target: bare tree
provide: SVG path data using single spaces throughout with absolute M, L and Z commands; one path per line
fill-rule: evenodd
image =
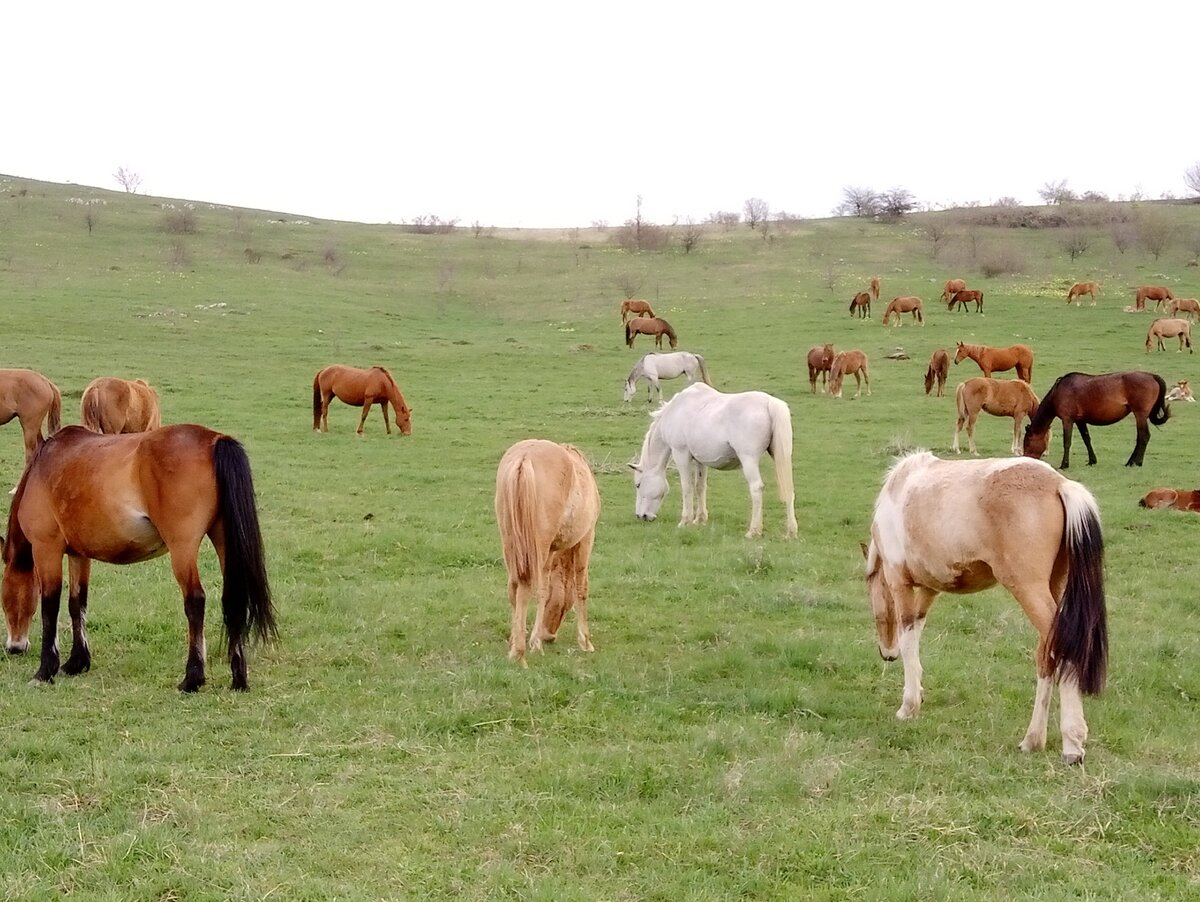
M 1193 193 L 1200 195 L 1200 160 L 1191 166 L 1185 171 L 1183 180 L 1188 189 Z
M 124 166 L 119 166 L 117 170 L 113 175 L 114 179 L 118 182 L 127 193 L 135 194 L 142 183 L 142 178 L 139 174 Z
M 722 211 L 718 211 L 708 215 L 706 222 L 713 224 L 720 224 L 727 232 L 739 223 L 742 215 L 736 212 Z
M 893 188 L 879 195 L 879 212 L 891 219 L 899 219 L 916 208 L 917 204 L 913 194 L 906 189 L 900 188 Z
M 760 198 L 748 198 L 744 204 L 744 219 L 750 225 L 751 229 L 755 229 L 759 223 L 765 223 L 770 213 L 768 202 Z
M 1091 242 L 1091 236 L 1083 229 L 1073 229 L 1062 239 L 1061 244 L 1064 250 L 1068 253 L 1071 260 L 1074 261 L 1088 250 Z
M 1124 254 L 1128 248 L 1134 244 L 1137 236 L 1135 225 L 1126 221 L 1116 221 L 1111 224 L 1110 229 L 1110 233 L 1115 247 L 1120 254 Z
M 618 273 L 612 278 L 615 285 L 623 294 L 626 299 L 632 299 L 640 290 L 645 277 L 641 274 L 626 271 Z
M 1037 192 L 1046 205 L 1052 205 L 1066 203 L 1075 199 L 1075 195 L 1067 186 L 1067 180 L 1063 179 L 1056 181 L 1047 182 Z
M 1171 220 L 1164 216 L 1147 211 L 1138 222 L 1138 236 L 1140 244 L 1158 261 L 1161 255 L 1171 245 L 1173 234 L 1173 226 Z
M 89 235 L 91 235 L 95 226 L 97 221 L 95 213 L 90 208 L 85 214 L 85 221 Z
M 932 219 L 922 226 L 922 231 L 930 244 L 930 259 L 936 261 L 944 243 L 949 238 L 949 229 L 944 223 L 936 219 Z
M 839 215 L 849 215 L 859 217 L 873 217 L 880 212 L 881 206 L 880 195 L 872 189 L 851 186 L 843 187 L 843 201 L 835 208 L 834 212 Z
M 679 235 L 681 244 L 686 254 L 690 254 L 691 250 L 698 245 L 703 235 L 703 230 L 701 226 L 697 224 L 690 217 L 684 220 L 683 228 Z

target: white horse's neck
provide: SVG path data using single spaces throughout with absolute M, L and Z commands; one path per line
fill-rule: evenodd
M 643 472 L 665 472 L 671 449 L 667 442 L 663 440 L 660 431 L 659 419 L 656 417 L 645 435 L 638 465 Z

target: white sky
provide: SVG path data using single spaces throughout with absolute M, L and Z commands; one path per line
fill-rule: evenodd
M 145 193 L 345 220 L 402 222 L 422 214 L 502 226 L 549 227 L 621 222 L 633 215 L 637 194 L 654 222 L 741 208 L 747 197 L 763 197 L 774 210 L 825 217 L 840 200 L 843 187 L 906 188 L 921 202 L 938 205 L 1010 195 L 1031 203 L 1044 183 L 1064 178 L 1075 191 L 1187 195 L 1182 172 L 1200 159 L 1200 91 L 1191 50 L 1200 16 L 1191 2 L 1029 2 L 874 2 L 569 2 L 420 0 L 416 2 L 91 2 L 19 1 L 5 10 L 0 58 L 0 173 L 115 189 L 118 165 L 141 174 Z

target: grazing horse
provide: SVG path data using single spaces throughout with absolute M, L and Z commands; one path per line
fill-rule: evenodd
M 936 397 L 942 397 L 945 393 L 945 386 L 948 376 L 950 362 L 948 352 L 943 349 L 937 349 L 931 356 L 924 381 L 925 393 L 930 394 L 936 379 L 937 387 Z
M 1174 299 L 1174 295 L 1167 286 L 1143 286 L 1136 289 L 1134 309 L 1138 311 L 1144 310 L 1146 300 L 1154 300 L 1156 309 L 1163 303 Z
M 1189 385 L 1189 380 L 1180 380 L 1176 385 L 1171 388 L 1166 396 L 1166 401 L 1171 401 L 1180 400 L 1188 402 L 1196 402 Z
M 857 313 L 860 318 L 869 318 L 871 314 L 871 296 L 869 292 L 858 292 L 852 299 L 848 308 L 852 317 Z
M 1026 429 L 1023 446 L 1024 455 L 1040 459 L 1045 452 L 1052 420 L 1059 417 L 1063 426 L 1063 455 L 1060 469 L 1068 469 L 1073 424 L 1077 425 L 1088 453 L 1088 465 L 1097 463 L 1087 425 L 1112 425 L 1131 413 L 1135 416 L 1137 435 L 1135 446 L 1125 466 L 1142 466 L 1146 447 L 1150 437 L 1149 423 L 1159 427 L 1169 419 L 1170 412 L 1165 400 L 1168 389 L 1162 377 L 1149 372 L 1129 371 L 1097 375 L 1074 372 L 1061 376 L 1044 396 Z
M 856 382 L 856 392 L 854 398 L 859 397 L 863 383 L 865 380 L 868 397 L 871 393 L 867 355 L 863 351 L 857 349 L 839 352 L 835 357 L 830 369 L 829 384 L 829 391 L 834 398 L 842 398 L 842 383 L 845 375 L 854 375 Z
M 1032 718 L 1019 748 L 1024 753 L 1044 749 L 1054 683 L 1059 683 L 1062 754 L 1068 765 L 1082 762 L 1088 732 L 1080 694 L 1099 694 L 1106 680 L 1108 645 L 1104 588 L 1103 539 L 1096 500 L 1082 484 L 1069 480 L 1045 464 L 1021 458 L 943 461 L 922 450 L 903 457 L 890 469 L 875 505 L 869 546 L 864 546 L 867 584 L 876 626 L 879 652 L 886 661 L 902 657 L 904 677 L 903 701 L 895 716 L 906 721 L 918 716 L 923 699 L 920 639 L 929 610 L 940 593 L 969 594 L 1000 584 L 1013 596 L 1039 634 L 1035 658 L 1037 679 Z
M 902 325 L 902 314 L 911 313 L 914 321 L 924 325 L 922 302 L 918 297 L 913 296 L 895 297 L 887 306 L 883 318 L 883 325 L 887 325 L 891 316 L 895 314 L 897 327 Z
M 84 391 L 81 400 L 81 424 L 90 431 L 108 434 L 122 434 L 148 431 L 161 427 L 159 399 L 156 391 L 141 379 L 131 381 L 113 377 L 100 377 L 91 381 Z
M 1151 352 L 1152 344 L 1156 342 L 1158 350 L 1165 350 L 1164 338 L 1176 337 L 1180 340 L 1178 351 L 1182 351 L 1186 343 L 1189 353 L 1194 353 L 1190 334 L 1191 326 L 1190 321 L 1186 319 L 1161 318 L 1154 321 L 1149 328 L 1146 339 L 1145 346 L 1147 352 Z
M 660 401 L 663 397 L 659 379 L 672 379 L 685 375 L 689 384 L 699 380 L 711 385 L 704 358 L 700 355 L 684 351 L 668 353 L 650 353 L 645 355 L 634 365 L 624 385 L 624 401 L 629 402 L 636 392 L 636 384 L 639 379 L 645 379 L 647 383 L 647 401 L 651 401 L 651 389 L 657 391 Z
M 623 300 L 620 310 L 623 324 L 629 315 L 654 317 L 655 315 L 650 305 L 647 301 L 634 299 Z
M 1096 296 L 1100 291 L 1100 285 L 1092 280 L 1088 282 L 1076 283 L 1069 289 L 1067 297 L 1068 305 L 1074 301 L 1078 304 L 1082 304 L 1082 298 L 1085 294 L 1091 296 L 1091 304 L 1093 307 L 1096 303 Z
M 1174 317 L 1182 311 L 1189 320 L 1193 320 L 1200 319 L 1200 300 L 1188 298 L 1178 299 L 1178 298 L 1167 302 L 1166 311 L 1168 316 Z
M 967 287 L 965 281 L 961 279 L 950 279 L 945 283 L 943 291 L 941 295 L 941 300 L 949 304 L 950 300 L 954 293 L 964 290 Z
M 41 661 L 34 680 L 49 684 L 60 670 L 57 625 L 63 580 L 62 558 L 68 556 L 69 609 L 73 637 L 71 653 L 61 670 L 71 676 L 91 669 L 91 654 L 85 626 L 91 561 L 128 565 L 170 553 L 172 570 L 182 593 L 187 626 L 187 659 L 180 691 L 195 692 L 205 683 L 205 595 L 196 558 L 205 535 L 215 548 L 223 577 L 222 615 L 234 690 L 248 689 L 245 642 L 251 632 L 266 641 L 276 630 L 249 461 L 242 446 L 231 437 L 197 425 L 174 425 L 147 432 L 102 436 L 78 426 L 68 426 L 42 445 L 19 482 L 10 510 L 3 560 L 2 599 L 8 630 L 7 649 L 11 654 L 27 651 L 30 624 L 40 599 L 42 618 Z
M 661 348 L 663 336 L 667 335 L 671 349 L 677 348 L 677 336 L 670 324 L 664 319 L 656 317 L 636 317 L 629 320 L 625 325 L 625 340 L 628 347 L 632 348 L 634 339 L 639 333 L 654 337 L 656 347 Z
M 968 357 L 976 362 L 985 377 L 990 377 L 993 372 L 1001 372 L 1016 368 L 1016 377 L 1030 384 L 1033 362 L 1033 352 L 1029 347 L 1021 344 L 1000 348 L 956 342 L 957 351 L 953 362 L 957 364 Z
M 1026 417 L 1031 417 L 1038 405 L 1038 399 L 1028 384 L 1021 380 L 999 380 L 983 377 L 976 377 L 967 380 L 959 385 L 956 391 L 957 416 L 952 449 L 953 453 L 960 453 L 959 434 L 965 423 L 970 453 L 977 453 L 974 438 L 974 427 L 980 411 L 996 416 L 1012 417 L 1013 421 L 1013 434 L 1011 449 L 1013 455 L 1021 454 L 1021 425 Z
M 388 415 L 388 403 L 393 407 L 397 426 L 403 435 L 411 435 L 411 412 L 394 378 L 388 370 L 380 366 L 362 369 L 344 365 L 334 364 L 319 370 L 313 380 L 313 431 L 328 432 L 328 412 L 331 399 L 336 398 L 351 406 L 361 406 L 362 412 L 356 433 L 362 437 L 366 419 L 373 404 L 379 403 L 387 432 L 391 435 L 391 426 Z
M 758 463 L 763 453 L 769 453 L 774 460 L 778 493 L 787 510 L 787 538 L 797 536 L 792 469 L 792 427 L 789 406 L 780 399 L 759 391 L 726 394 L 698 382 L 678 393 L 660 409 L 651 413 L 652 421 L 644 439 L 637 463 L 631 463 L 636 493 L 635 514 L 639 520 L 653 521 L 668 490 L 667 463 L 672 458 L 680 475 L 683 499 L 680 526 L 707 523 L 707 476 L 709 468 L 728 470 L 740 465 L 750 490 L 752 509 L 747 539 L 763 535 L 763 483 Z
M 528 601 L 536 589 L 536 614 L 528 648 L 540 651 L 544 642 L 554 641 L 565 613 L 576 608 L 578 646 L 584 651 L 594 651 L 587 623 L 588 567 L 601 505 L 597 484 L 587 461 L 577 447 L 531 438 L 510 446 L 498 465 L 494 505 L 508 577 L 508 593 L 511 609 L 509 658 L 527 667 L 525 630 Z
M 1180 490 L 1164 487 L 1152 489 L 1138 503 L 1140 507 L 1154 509 L 1174 509 L 1182 511 L 1200 512 L 1200 490 Z
M 26 369 L 0 369 L 0 425 L 6 424 L 17 417 L 23 432 L 26 466 L 44 439 L 42 433 L 42 422 L 47 421 L 47 435 L 56 433 L 61 428 L 61 395 L 58 388 L 42 374 Z
M 820 346 L 814 346 L 808 353 L 807 358 L 808 374 L 810 383 L 811 393 L 815 394 L 817 379 L 820 375 L 822 382 L 822 391 L 826 391 L 828 375 L 833 363 L 835 356 L 834 348 L 832 343 L 827 343 Z
M 968 304 L 973 301 L 976 305 L 975 312 L 981 313 L 983 308 L 983 291 L 977 290 L 960 289 L 952 294 L 949 299 L 948 306 L 948 310 L 953 310 L 955 305 L 959 305 L 960 309 L 964 311 L 968 309 Z
M 873 301 L 878 302 L 880 295 L 880 280 L 876 275 L 871 277 L 869 285 L 869 292 L 871 293 Z

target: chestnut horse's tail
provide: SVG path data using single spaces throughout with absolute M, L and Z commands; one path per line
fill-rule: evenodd
M 772 398 L 767 402 L 772 424 L 772 433 L 768 451 L 774 460 L 777 486 L 780 500 L 791 505 L 794 500 L 794 490 L 792 466 L 793 432 L 789 406 L 778 398 Z
M 1048 646 L 1050 670 L 1061 677 L 1075 677 L 1082 694 L 1096 695 L 1103 689 L 1106 679 L 1108 648 L 1103 562 L 1103 539 L 1096 501 L 1089 491 L 1079 483 L 1063 479 L 1058 490 L 1065 516 L 1063 543 L 1067 558 L 1067 577 L 1065 590 L 1052 623 Z
M 918 322 L 924 324 L 924 320 L 922 306 L 918 303 L 915 309 L 916 317 Z
M 49 410 L 47 429 L 47 436 L 52 435 L 61 429 L 61 406 L 62 402 L 60 390 L 51 382 L 52 395 Z
M 528 458 L 523 457 L 516 464 L 509 479 L 497 494 L 497 518 L 500 526 L 503 556 L 510 578 L 525 584 L 534 583 L 542 569 L 536 538 L 536 513 L 537 509 L 536 478 L 532 465 Z
M 708 370 L 707 369 L 704 357 L 698 354 L 693 356 L 695 356 L 698 363 L 702 380 L 707 385 L 712 386 Z
M 1160 426 L 1166 423 L 1170 416 L 1170 410 L 1165 400 L 1167 389 L 1164 378 L 1156 374 L 1152 374 L 1159 385 L 1159 392 L 1158 397 L 1149 415 L 1149 419 L 1150 423 L 1156 426 Z
M 249 461 L 243 446 L 231 436 L 217 437 L 213 450 L 213 464 L 218 496 L 218 509 L 225 540 L 222 601 L 224 628 L 231 652 L 240 646 L 252 631 L 261 641 L 268 641 L 278 634 L 265 563 L 265 558 Z

